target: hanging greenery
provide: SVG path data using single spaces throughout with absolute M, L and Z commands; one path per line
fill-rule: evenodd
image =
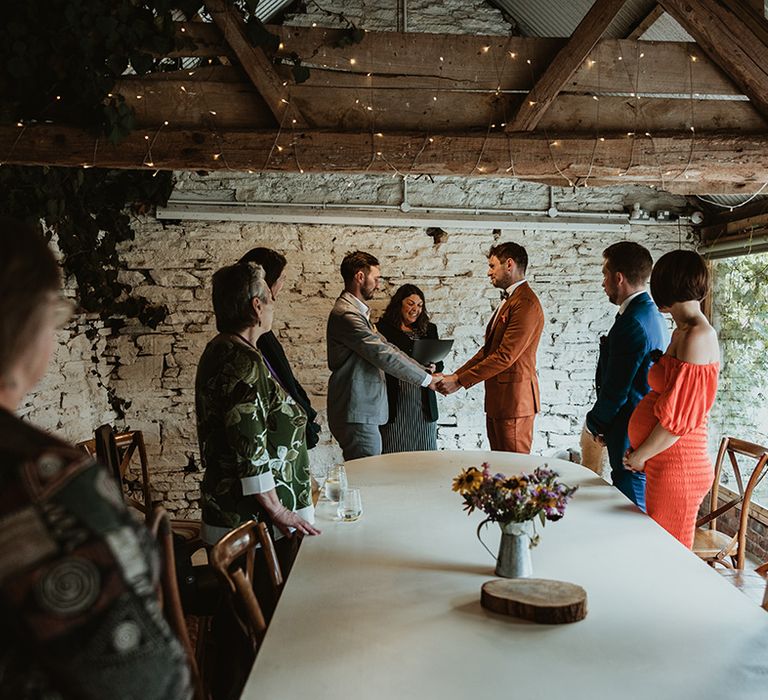
M 56 233 L 65 270 L 76 279 L 80 307 L 87 312 L 98 312 L 105 316 L 121 315 L 138 318 L 146 325 L 154 328 L 168 315 L 165 307 L 154 305 L 144 298 L 131 295 L 129 286 L 118 281 L 120 263 L 117 250 L 120 243 L 134 238 L 130 213 L 142 213 L 147 208 L 167 201 L 172 188 L 172 176 L 170 172 L 158 173 L 155 178 L 151 172 L 72 168 L 5 166 L 0 169 L 0 207 L 3 213 L 35 224 L 44 221 L 47 227 Z
M 199 0 L 29 0 L 4 7 L 0 35 L 0 123 L 25 125 L 42 122 L 74 124 L 105 136 L 117 144 L 134 128 L 134 112 L 114 90 L 116 82 L 125 72 L 139 74 L 175 67 L 161 58 L 187 40 L 175 36 L 174 20 L 193 17 L 201 7 Z M 76 279 L 81 309 L 106 316 L 121 315 L 138 318 L 152 328 L 164 319 L 167 309 L 130 294 L 130 288 L 117 280 L 120 263 L 117 245 L 133 237 L 130 215 L 166 202 L 172 188 L 172 173 L 71 168 L 8 166 L 0 166 L 0 211 L 34 223 L 42 220 L 57 236 L 65 271 Z

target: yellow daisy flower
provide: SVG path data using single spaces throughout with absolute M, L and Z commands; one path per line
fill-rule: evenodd
M 479 488 L 483 479 L 482 472 L 474 467 L 470 467 L 461 472 L 453 481 L 452 490 L 462 494 L 473 492 Z

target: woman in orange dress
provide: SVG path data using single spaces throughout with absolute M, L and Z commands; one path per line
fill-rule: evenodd
M 688 548 L 692 547 L 698 508 L 713 483 L 713 466 L 707 452 L 707 421 L 716 394 L 720 358 L 716 332 L 702 312 L 700 303 L 708 291 L 710 274 L 704 261 L 696 252 L 679 250 L 665 254 L 656 262 L 651 275 L 651 294 L 660 310 L 671 314 L 675 324 L 669 348 L 649 370 L 648 379 L 651 390 L 636 407 L 629 424 L 630 447 L 623 462 L 628 469 L 646 472 L 646 502 L 648 514 Z

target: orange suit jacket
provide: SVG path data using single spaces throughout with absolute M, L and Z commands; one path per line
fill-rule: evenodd
M 534 415 L 540 411 L 539 387 L 536 370 L 536 354 L 544 323 L 544 314 L 538 298 L 527 283 L 523 281 L 501 307 L 486 329 L 484 346 L 467 362 L 456 371 L 458 382 L 467 389 L 481 381 L 485 381 L 485 412 L 489 418 L 515 418 Z

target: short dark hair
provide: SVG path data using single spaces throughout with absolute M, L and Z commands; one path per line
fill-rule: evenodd
M 506 242 L 492 246 L 487 255 L 488 258 L 494 256 L 502 263 L 511 258 L 524 273 L 526 271 L 528 263 L 528 256 L 524 247 L 514 242 Z
M 46 240 L 39 230 L 12 218 L 0 217 L 0 377 L 8 370 L 34 339 L 48 305 L 48 296 L 60 290 L 61 282 L 60 267 Z
M 658 308 L 668 308 L 675 303 L 695 300 L 700 301 L 706 297 L 709 289 L 709 270 L 706 262 L 698 253 L 688 250 L 677 250 L 664 254 L 654 265 L 650 280 L 651 294 Z
M 259 323 L 259 317 L 251 302 L 254 297 L 265 303 L 269 303 L 271 293 L 266 282 L 263 268 L 255 263 L 247 262 L 224 267 L 215 272 L 212 279 L 212 300 L 216 321 L 217 330 L 222 333 L 238 333 Z
M 281 275 L 287 263 L 286 257 L 279 252 L 269 248 L 263 247 L 257 247 L 250 250 L 240 259 L 239 263 L 245 263 L 250 262 L 258 264 L 263 268 L 267 285 L 271 288 Z
M 372 255 L 366 252 L 360 251 L 355 251 L 346 254 L 340 266 L 340 271 L 345 284 L 351 282 L 354 278 L 358 271 L 362 270 L 367 273 L 371 267 L 380 265 L 379 261 Z
M 650 252 L 640 244 L 628 241 L 621 241 L 607 247 L 602 254 L 607 264 L 607 268 L 614 273 L 621 273 L 631 285 L 636 286 L 647 282 L 651 274 L 653 262 Z
M 421 334 L 425 334 L 429 320 L 429 316 L 427 311 L 425 298 L 422 290 L 417 286 L 413 284 L 405 284 L 398 288 L 386 308 L 381 320 L 384 321 L 394 328 L 399 329 L 401 324 L 401 311 L 402 301 L 406 298 L 412 295 L 417 295 L 421 300 L 423 304 L 422 311 L 414 325 L 416 331 Z

